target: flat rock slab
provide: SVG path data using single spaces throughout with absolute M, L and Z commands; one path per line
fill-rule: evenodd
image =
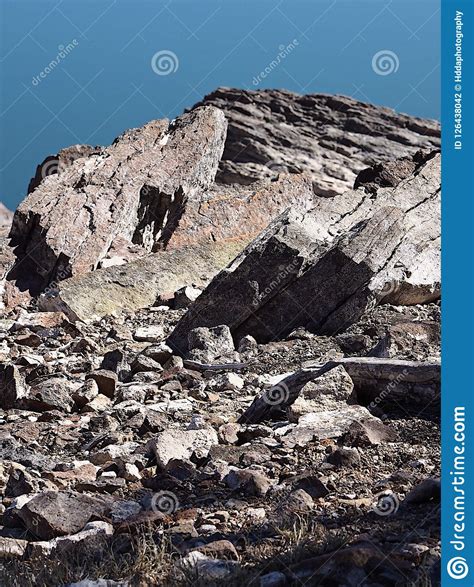
M 25 504 L 18 513 L 28 531 L 39 540 L 49 540 L 59 536 L 73 534 L 82 530 L 92 517 L 102 517 L 110 507 L 110 500 L 89 496 L 85 494 L 68 491 L 61 492 L 49 491 L 36 495 Z
M 183 287 L 192 283 L 203 287 L 231 260 L 244 244 L 237 241 L 221 245 L 211 244 L 174 250 L 161 251 L 125 265 L 106 268 L 68 279 L 58 284 L 57 290 L 40 298 L 40 307 L 50 310 L 60 309 L 72 320 L 91 321 L 106 315 L 114 315 L 123 310 L 133 311 L 153 305 L 159 297 L 171 294 Z

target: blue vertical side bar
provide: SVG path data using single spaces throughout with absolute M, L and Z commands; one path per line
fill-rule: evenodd
M 443 308 L 442 343 L 443 357 L 442 386 L 442 586 L 474 586 L 474 581 L 474 388 L 474 202 L 474 93 L 473 89 L 474 73 L 474 0 L 442 0 L 442 142 Z

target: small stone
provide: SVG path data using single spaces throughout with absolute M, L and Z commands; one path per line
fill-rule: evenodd
M 7 410 L 16 407 L 18 402 L 27 395 L 27 386 L 17 367 L 13 365 L 0 365 L 0 388 L 2 391 L 0 395 L 0 408 Z
M 385 442 L 394 442 L 397 437 L 395 430 L 377 418 L 372 417 L 370 418 L 363 418 L 359 421 L 353 422 L 341 439 L 346 445 L 360 447 L 375 446 Z
M 307 513 L 313 509 L 314 505 L 313 498 L 307 492 L 302 489 L 298 489 L 291 492 L 289 496 L 280 504 L 277 510 L 277 515 L 292 516 L 297 513 Z
M 115 501 L 110 510 L 110 517 L 113 523 L 121 523 L 133 518 L 139 514 L 142 510 L 141 506 L 139 503 L 132 501 Z
M 239 353 L 248 357 L 255 355 L 258 351 L 258 344 L 254 337 L 250 335 L 246 335 L 240 339 L 238 346 L 238 351 Z
M 77 386 L 66 378 L 60 377 L 50 377 L 32 386 L 27 395 L 23 400 L 24 405 L 29 409 L 40 412 L 54 410 L 70 412 L 74 406 L 74 402 L 72 396 Z
M 228 423 L 220 426 L 218 433 L 220 441 L 226 444 L 235 444 L 239 441 L 238 434 L 241 428 L 241 425 L 237 423 Z
M 218 383 L 218 387 L 219 391 L 234 391 L 241 390 L 244 386 L 245 382 L 240 376 L 234 373 L 230 372 L 223 375 L 219 378 Z
M 158 325 L 151 325 L 149 326 L 144 326 L 137 329 L 134 333 L 134 339 L 138 341 L 155 343 L 163 341 L 165 336 L 163 327 Z
M 189 350 L 188 359 L 195 360 L 204 363 L 212 363 L 235 355 L 235 351 L 234 344 L 230 329 L 227 325 L 223 325 L 210 328 L 202 327 L 195 328 L 190 331 L 188 335 L 188 342 Z M 221 362 L 228 362 L 224 360 Z
M 170 428 L 161 433 L 149 443 L 149 447 L 154 454 L 158 465 L 164 468 L 171 459 L 189 460 L 194 452 L 199 452 L 200 456 L 207 456 L 212 445 L 218 444 L 218 437 L 216 432 L 211 428 L 192 430 L 183 430 Z
M 36 495 L 21 507 L 18 513 L 26 527 L 33 535 L 42 540 L 49 540 L 58 536 L 73 534 L 82 530 L 92 516 L 102 516 L 109 508 L 108 501 L 76 492 L 54 492 L 50 491 Z
M 211 582 L 228 579 L 240 569 L 240 565 L 234 561 L 229 561 L 211 558 L 200 552 L 196 551 L 192 551 L 178 562 L 179 566 L 184 569 L 195 574 L 199 580 L 204 581 Z
M 131 365 L 132 373 L 153 372 L 158 373 L 164 370 L 160 363 L 153 359 L 149 357 L 142 355 L 138 355 Z
M 248 469 L 241 469 L 233 468 L 224 479 L 224 481 L 231 490 L 237 490 L 249 496 L 264 497 L 266 494 L 273 484 L 268 478 L 259 471 Z
M 234 545 L 228 540 L 217 540 L 204 545 L 197 548 L 193 549 L 193 551 L 202 553 L 213 558 L 225 559 L 228 560 L 238 560 L 239 557 Z
M 327 458 L 328 462 L 338 467 L 355 467 L 359 465 L 361 461 L 359 453 L 356 449 L 346 448 L 338 448 L 331 453 Z
M 109 398 L 113 398 L 114 396 L 118 378 L 117 374 L 115 372 L 103 369 L 99 369 L 90 374 L 87 378 L 95 380 L 97 384 L 100 393 L 108 397 Z
M 99 393 L 94 399 L 86 404 L 82 409 L 82 413 L 93 412 L 101 412 L 108 409 L 112 406 L 112 400 L 107 396 Z

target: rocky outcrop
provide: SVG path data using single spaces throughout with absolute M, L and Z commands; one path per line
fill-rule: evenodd
M 3 294 L 16 306 L 0 318 L 0 584 L 30 584 L 34 576 L 46 585 L 219 583 L 240 584 L 251 576 L 265 586 L 302 582 L 366 584 L 438 583 L 439 415 L 440 362 L 439 245 L 440 156 L 436 150 L 414 151 L 438 143 L 438 125 L 340 97 L 220 90 L 205 102 L 221 101 L 231 125 L 216 182 L 226 123 L 222 111 L 207 103 L 173 122 L 157 121 L 123 134 L 107 149 L 76 145 L 48 158 L 38 169 L 12 227 L 13 248 L 6 242 L 0 256 L 3 274 L 12 269 Z M 324 554 L 303 560 L 294 548 L 294 534 L 325 545 Z M 338 551 L 338 537 L 350 534 L 357 541 Z M 413 537 L 414 526 L 425 530 Z
M 314 209 L 307 213 L 286 212 L 276 220 L 215 278 L 182 319 L 170 339 L 172 346 L 184 355 L 187 350 L 187 333 L 194 327 L 228 324 L 237 340 L 249 333 L 262 343 L 286 336 L 295 328 L 303 326 L 317 333 L 334 335 L 354 323 L 371 305 L 379 303 L 415 304 L 436 300 L 440 293 L 440 156 L 435 155 L 394 188 L 380 188 L 374 196 L 361 187 L 331 199 L 317 198 Z
M 37 188 L 29 194 L 16 211 L 11 232 L 11 245 L 15 248 L 16 262 L 8 276 L 22 290 L 28 289 L 32 294 L 37 294 L 54 281 L 93 270 L 106 255 L 116 239 L 123 238 L 140 245 L 150 251 L 166 244 L 181 216 L 185 201 L 199 195 L 212 184 L 223 149 L 226 131 L 226 121 L 221 111 L 211 107 L 205 107 L 183 116 L 171 124 L 165 120 L 152 122 L 139 129 L 128 131 L 100 153 L 77 159 L 60 173 L 47 176 Z
M 440 127 L 437 121 L 421 119 L 397 113 L 390 109 L 361 102 L 348 97 L 323 94 L 302 95 L 280 90 L 246 91 L 228 88 L 219 88 L 196 106 L 213 105 L 225 112 L 229 125 L 226 145 L 217 177 L 219 183 L 249 184 L 260 178 L 273 177 L 281 172 L 308 172 L 313 178 L 315 194 L 326 196 L 333 196 L 351 188 L 358 173 L 363 169 L 376 163 L 413 155 L 418 149 L 432 149 L 440 146 Z

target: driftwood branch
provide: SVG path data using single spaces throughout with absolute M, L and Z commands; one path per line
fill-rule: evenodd
M 241 370 L 246 368 L 249 366 L 245 363 L 221 363 L 223 364 L 213 363 L 211 364 L 201 363 L 197 361 L 189 360 L 184 360 L 183 363 L 184 367 L 192 370 L 201 371 L 205 371 L 209 370 L 216 371 L 230 371 Z
M 378 385 L 387 386 L 391 383 L 427 384 L 439 388 L 440 376 L 440 362 L 418 362 L 383 358 L 361 357 L 349 357 L 329 361 L 323 364 L 315 364 L 299 370 L 287 376 L 278 383 L 257 396 L 249 407 L 239 419 L 239 423 L 257 423 L 261 421 L 277 406 L 284 409 L 294 403 L 303 387 L 309 382 L 314 380 L 335 368 L 342 365 L 356 385 Z

